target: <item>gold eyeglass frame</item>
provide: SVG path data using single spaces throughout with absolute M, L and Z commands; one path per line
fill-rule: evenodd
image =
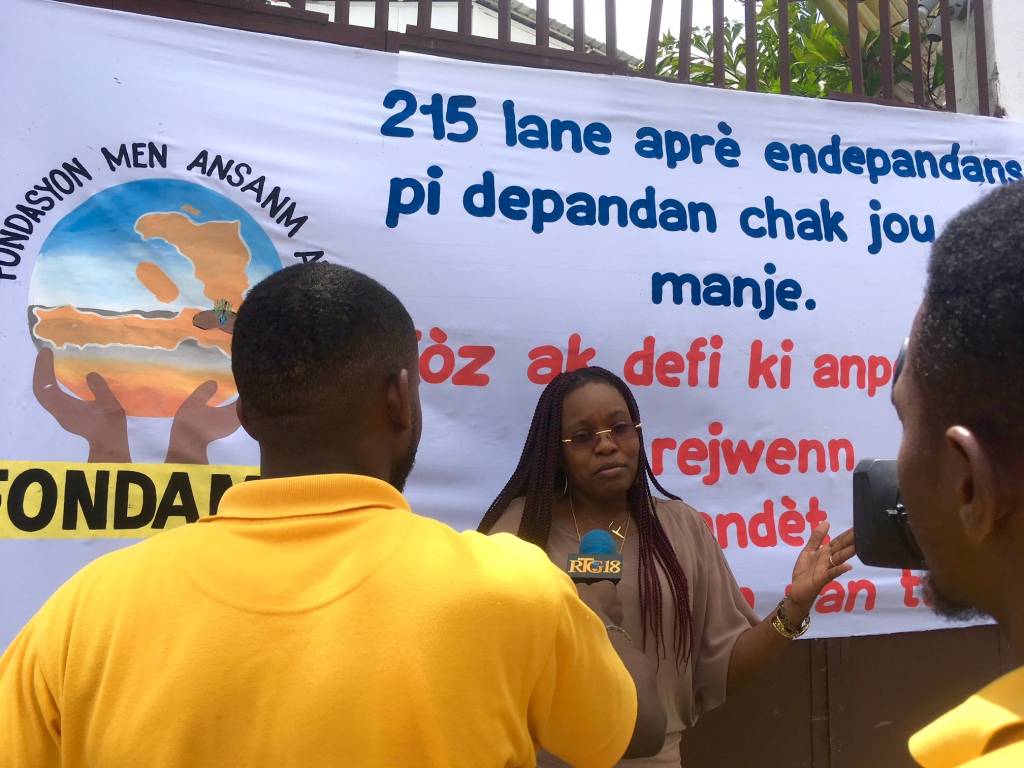
M 619 444 L 612 435 L 614 427 L 593 431 L 592 438 L 586 445 L 590 447 L 596 446 L 600 441 L 601 435 L 608 435 L 610 440 L 617 445 Z M 585 446 L 575 442 L 573 437 L 560 439 L 563 444 L 574 445 L 582 448 Z M 642 422 L 630 423 L 639 438 L 639 431 L 642 426 Z

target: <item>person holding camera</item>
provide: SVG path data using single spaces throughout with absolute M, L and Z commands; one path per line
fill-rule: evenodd
M 1024 659 L 1024 393 L 1020 384 L 1024 371 L 1024 182 L 996 190 L 955 217 L 933 246 L 924 298 L 913 323 L 903 365 L 894 383 L 893 401 L 904 430 L 897 463 L 900 490 L 912 531 L 928 566 L 927 586 L 939 614 L 957 619 L 989 614 L 1004 628 L 1016 657 Z M 908 748 L 923 768 L 1006 768 L 1024 766 L 1024 667 L 1020 667 L 987 686 L 912 737 Z

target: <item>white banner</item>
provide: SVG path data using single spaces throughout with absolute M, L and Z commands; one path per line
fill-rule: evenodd
M 0 447 L 0 646 L 71 572 L 104 551 L 210 513 L 224 490 L 254 472 L 258 451 L 233 420 L 229 353 L 231 316 L 252 284 L 284 265 L 326 257 L 378 277 L 405 301 L 421 332 L 425 434 L 408 492 L 416 510 L 463 528 L 474 527 L 515 466 L 541 386 L 560 369 L 595 363 L 623 375 L 640 401 L 649 455 L 661 482 L 704 513 L 756 611 L 764 615 L 780 598 L 797 552 L 817 522 L 828 518 L 835 532 L 851 525 L 851 471 L 859 458 L 895 456 L 900 431 L 888 400 L 892 363 L 920 297 L 929 243 L 955 211 L 999 184 L 1022 178 L 1024 128 L 1008 121 L 701 88 L 643 80 L 495 66 L 421 56 L 377 53 L 33 0 L 8 0 L 0 10 L 5 37 L 0 72 L 7 112 L 0 131 L 0 382 L 5 398 Z M 915 575 L 858 566 L 818 599 L 812 633 L 822 636 L 935 628 Z

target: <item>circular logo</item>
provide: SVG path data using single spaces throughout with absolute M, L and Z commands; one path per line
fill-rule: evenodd
M 85 378 L 94 373 L 103 377 L 128 416 L 171 417 L 200 384 L 211 379 L 219 385 L 211 406 L 224 403 L 236 395 L 230 368 L 230 333 L 234 316 L 248 288 L 282 267 L 270 238 L 246 211 L 222 195 L 191 182 L 159 179 L 129 182 L 97 193 L 60 221 L 43 244 L 32 276 L 28 311 L 30 332 L 37 347 L 52 349 L 57 380 L 68 390 L 85 401 L 93 398 Z

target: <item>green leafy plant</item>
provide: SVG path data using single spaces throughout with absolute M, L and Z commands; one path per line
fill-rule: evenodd
M 853 88 L 848 51 L 848 35 L 828 23 L 810 0 L 790 3 L 789 29 L 791 93 L 798 95 L 821 98 L 835 92 L 851 92 Z M 762 0 L 756 18 L 757 41 L 758 91 L 781 93 L 779 67 L 778 0 Z M 725 53 L 723 63 L 725 88 L 744 88 L 746 84 L 746 39 L 743 22 L 727 20 L 724 26 Z M 691 45 L 690 82 L 702 84 L 714 84 L 714 36 L 711 27 L 694 29 Z M 881 37 L 877 30 L 867 34 L 861 51 L 866 95 L 879 97 L 882 88 Z M 912 82 L 911 44 L 909 32 L 901 31 L 893 38 L 894 84 Z M 679 40 L 668 32 L 659 43 L 655 72 L 665 77 L 676 77 L 679 69 Z M 940 54 L 931 68 L 927 56 L 923 65 L 928 69 L 926 87 L 935 106 L 943 83 L 944 71 Z

